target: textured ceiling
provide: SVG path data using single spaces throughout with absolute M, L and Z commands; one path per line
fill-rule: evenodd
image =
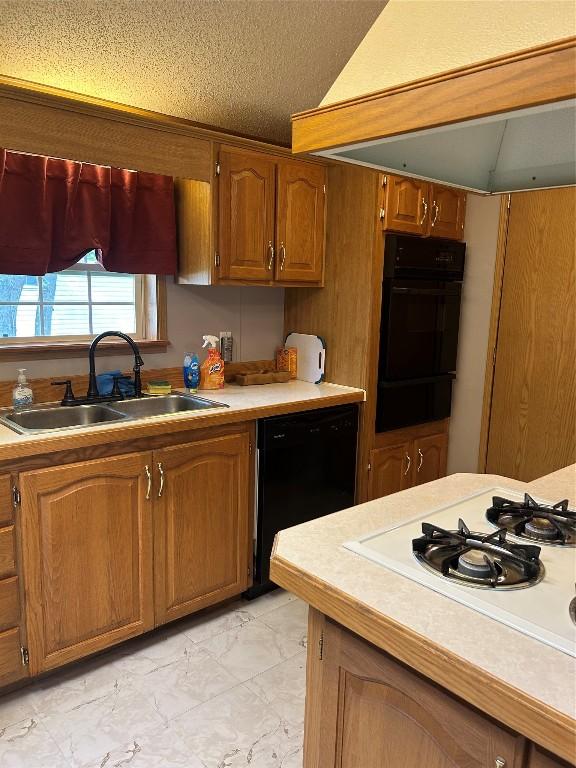
M 290 141 L 289 114 L 318 105 L 384 6 L 387 0 L 0 0 L 0 74 L 24 79 L 284 142 Z

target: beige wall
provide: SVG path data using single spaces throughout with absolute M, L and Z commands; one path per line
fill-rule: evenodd
M 390 0 L 321 102 L 324 105 L 410 81 L 444 71 L 576 34 L 576 4 L 571 0 Z
M 487 348 L 501 197 L 497 196 L 486 197 L 470 194 L 468 198 L 465 228 L 465 240 L 467 244 L 466 262 L 463 289 L 457 365 L 457 377 L 454 385 L 449 439 L 448 472 L 476 472 L 477 470 Z
M 149 369 L 181 365 L 185 351 L 200 351 L 203 334 L 217 335 L 222 330 L 232 330 L 234 339 L 234 360 L 271 359 L 277 346 L 282 342 L 284 293 L 283 289 L 263 287 L 201 287 L 176 285 L 168 277 L 167 294 L 168 316 L 168 336 L 172 344 L 166 354 L 143 354 L 145 367 Z M 80 359 L 10 362 L 0 364 L 0 380 L 12 380 L 16 378 L 18 367 L 26 367 L 29 377 L 60 377 L 88 372 L 87 356 Z M 117 357 L 102 357 L 97 363 L 98 372 L 117 369 L 130 370 L 132 366 L 131 357 L 127 355 Z

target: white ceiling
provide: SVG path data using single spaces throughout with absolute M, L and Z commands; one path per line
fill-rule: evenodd
M 0 0 L 0 74 L 29 80 L 283 142 L 290 143 L 289 114 L 318 105 L 386 3 L 386 0 Z

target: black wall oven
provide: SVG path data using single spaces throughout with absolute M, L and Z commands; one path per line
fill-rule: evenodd
M 380 432 L 422 422 L 444 418 L 450 415 L 452 381 L 455 376 L 462 282 L 464 270 L 465 244 L 455 241 L 390 234 L 385 237 L 384 271 L 378 381 L 376 431 Z

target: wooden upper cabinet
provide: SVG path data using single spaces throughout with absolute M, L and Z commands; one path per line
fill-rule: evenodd
M 400 491 L 412 485 L 412 445 L 409 441 L 397 445 L 371 450 L 371 464 L 369 478 L 369 500 L 377 498 Z
M 388 230 L 423 235 L 427 233 L 429 210 L 429 187 L 428 182 L 410 178 L 396 176 L 388 173 L 384 178 L 385 182 L 383 213 L 383 229 Z
M 94 652 L 153 627 L 152 550 L 152 501 L 147 499 L 147 466 L 151 468 L 152 456 L 148 453 L 137 453 L 28 472 L 20 474 L 21 513 L 28 644 L 31 674 L 37 674 Z
M 429 232 L 430 236 L 454 239 L 462 239 L 464 228 L 466 193 L 462 190 L 431 183 L 430 187 L 429 210 Z
M 414 441 L 413 453 L 414 467 L 414 483 L 418 485 L 435 480 L 446 475 L 447 465 L 448 434 L 444 432 L 419 438 Z
M 524 740 L 462 703 L 440 688 L 420 677 L 368 643 L 327 621 L 323 631 L 323 659 L 309 649 L 308 678 L 318 682 L 307 689 L 305 753 L 316 760 L 313 764 L 318 768 L 378 768 L 401 766 L 405 768 L 485 768 L 499 765 L 519 768 L 524 754 Z
M 324 256 L 325 210 L 325 190 L 326 174 L 323 166 L 286 161 L 278 162 L 277 185 L 276 263 L 275 276 L 277 280 L 291 282 L 310 282 L 317 283 L 322 280 Z
M 270 281 L 273 276 L 273 262 L 275 226 L 275 181 L 276 165 L 273 159 L 261 154 L 243 151 L 232 148 L 222 148 L 220 152 L 219 203 L 219 235 L 218 239 L 219 275 L 222 279 L 249 281 Z
M 249 501 L 249 433 L 238 433 L 158 450 L 154 453 L 155 473 L 163 477 L 155 491 L 155 589 L 156 623 L 161 624 L 238 594 L 249 586 L 249 553 L 252 543 L 252 512 Z

